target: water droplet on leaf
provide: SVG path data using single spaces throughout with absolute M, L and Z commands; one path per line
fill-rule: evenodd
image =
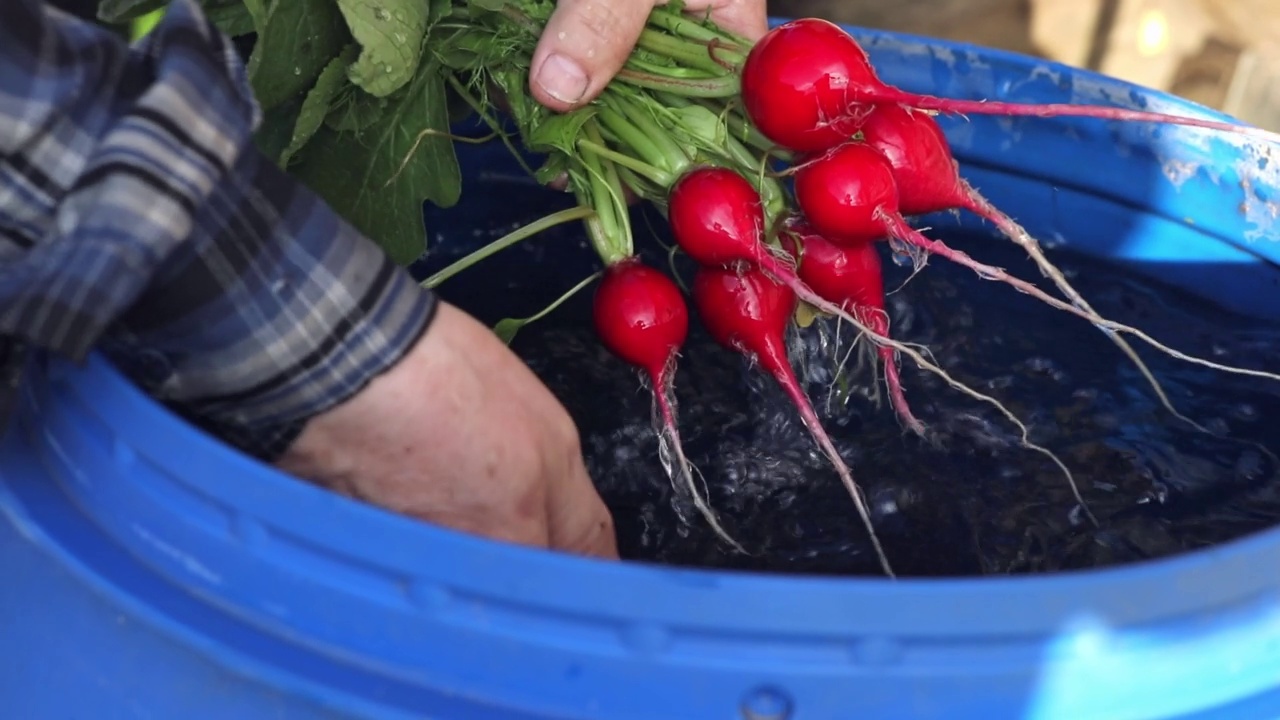
M 293 74 L 296 76 L 300 76 L 302 72 L 300 67 L 296 66 L 293 70 Z
M 391 16 L 390 12 L 384 8 L 379 7 L 374 10 L 374 14 L 377 19 L 381 21 L 386 21 L 390 20 Z

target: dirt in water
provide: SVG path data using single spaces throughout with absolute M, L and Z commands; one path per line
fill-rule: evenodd
M 1033 441 L 1052 450 L 1069 466 L 1100 526 L 1095 528 L 1078 506 L 1062 472 L 1043 455 L 1020 447 L 1018 431 L 994 409 L 968 399 L 904 359 L 903 377 L 911 407 L 932 432 L 931 443 L 903 433 L 886 401 L 876 406 L 870 365 L 856 372 L 850 394 L 832 396 L 833 369 L 848 351 L 851 333 L 825 321 L 794 336 L 792 358 L 824 423 L 871 501 L 874 523 L 895 570 L 902 576 L 965 576 L 1090 568 L 1162 557 L 1231 540 L 1272 527 L 1280 518 L 1280 469 L 1266 448 L 1280 452 L 1280 383 L 1233 376 L 1167 358 L 1134 341 L 1180 410 L 1225 438 L 1207 435 L 1181 424 L 1162 408 L 1137 370 L 1099 330 L 1010 289 L 935 258 L 887 301 L 896 339 L 925 344 L 954 377 L 1001 400 L 1031 428 Z M 616 519 L 620 549 L 627 559 L 689 566 L 835 575 L 881 575 L 853 503 L 775 383 L 709 339 L 695 317 L 676 380 L 680 424 L 689 458 L 706 479 L 710 501 L 727 530 L 753 553 L 743 557 L 721 543 L 669 482 L 659 462 L 648 393 L 636 372 L 601 349 L 590 327 L 590 289 L 544 320 L 522 330 L 512 346 L 565 404 L 579 425 L 590 472 Z M 1237 317 L 1128 270 L 1059 251 L 1051 256 L 1103 316 L 1134 325 L 1182 351 L 1231 365 L 1274 370 L 1280 351 L 1280 324 Z M 533 314 L 597 267 L 576 224 L 557 229 L 489 260 L 442 287 L 443 295 L 487 321 Z M 518 185 L 500 209 L 434 218 L 483 217 L 482 226 L 454 229 L 422 272 L 455 258 L 464 242 L 480 244 L 547 212 L 544 193 L 522 204 Z M 947 236 L 942 239 L 1032 281 L 1039 275 L 1010 242 L 987 236 Z M 894 290 L 912 275 L 885 255 L 886 287 Z M 665 268 L 667 259 L 658 243 L 642 242 L 649 262 Z M 647 238 L 660 221 L 646 212 L 636 234 Z M 692 276 L 690 265 L 678 262 L 685 284 Z

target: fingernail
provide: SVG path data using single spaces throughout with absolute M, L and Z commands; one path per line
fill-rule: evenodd
M 588 82 L 587 74 L 577 62 L 558 54 L 552 54 L 542 63 L 537 78 L 538 84 L 552 97 L 562 102 L 573 104 L 578 102 L 586 93 Z

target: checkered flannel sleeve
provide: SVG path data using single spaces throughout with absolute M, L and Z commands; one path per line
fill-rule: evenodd
M 311 417 L 353 395 L 402 356 L 431 323 L 437 300 L 310 192 L 256 152 L 250 138 L 260 119 L 241 63 L 229 41 L 206 21 L 194 0 L 173 0 L 161 25 L 132 49 L 109 31 L 64 14 L 38 0 L 3 0 L 0 4 L 0 345 L 0 394 L 13 391 L 23 349 L 40 349 L 79 360 L 97 348 L 144 389 L 201 427 L 252 455 L 268 460 L 279 457 Z

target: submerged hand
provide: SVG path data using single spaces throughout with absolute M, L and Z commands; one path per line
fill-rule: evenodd
M 279 464 L 286 471 L 379 506 L 451 528 L 499 540 L 608 558 L 617 558 L 613 521 L 586 472 L 575 425 L 565 409 L 539 380 L 487 327 L 443 301 L 431 326 L 404 359 L 347 402 L 311 420 Z
M 530 89 L 536 100 L 553 110 L 567 111 L 594 99 L 624 64 L 644 28 L 648 15 L 656 5 L 665 5 L 667 0 L 559 0 L 557 7 L 548 23 L 532 59 Z M 730 31 L 756 40 L 767 31 L 766 0 L 688 0 L 685 7 L 688 12 L 710 11 L 713 20 Z

